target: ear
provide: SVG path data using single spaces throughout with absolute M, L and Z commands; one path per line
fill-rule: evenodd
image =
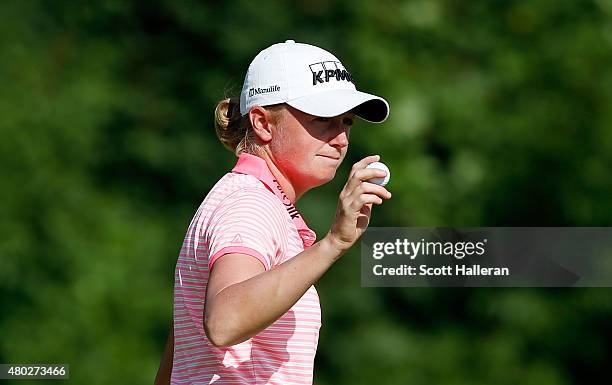
M 270 112 L 264 108 L 259 106 L 254 106 L 249 112 L 249 118 L 252 128 L 256 135 L 264 144 L 269 143 L 272 139 L 272 125 Z

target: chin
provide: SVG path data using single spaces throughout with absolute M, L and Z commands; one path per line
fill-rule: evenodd
M 319 186 L 327 183 L 334 179 L 336 173 L 336 169 L 334 167 L 333 171 L 330 172 L 325 175 L 323 175 L 315 182 L 317 182 L 316 186 Z
M 310 190 L 310 189 L 318 187 L 327 183 L 331 181 L 334 177 L 335 173 L 326 176 L 322 175 L 319 171 L 319 175 L 311 175 L 311 177 L 307 179 L 307 183 L 305 184 L 306 190 Z
M 337 169 L 336 165 L 324 164 L 319 163 L 310 167 L 306 169 L 302 169 L 300 173 L 301 177 L 300 180 L 304 181 L 303 186 L 307 187 L 308 190 L 325 184 L 333 180 L 336 174 Z

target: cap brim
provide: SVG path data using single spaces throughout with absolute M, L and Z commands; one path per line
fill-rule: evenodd
M 305 113 L 322 117 L 333 117 L 351 111 L 364 120 L 374 123 L 379 123 L 385 121 L 389 113 L 389 106 L 386 100 L 380 97 L 355 90 L 347 89 L 336 89 L 300 97 L 286 102 L 289 105 Z

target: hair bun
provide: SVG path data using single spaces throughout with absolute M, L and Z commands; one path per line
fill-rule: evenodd
M 238 145 L 243 138 L 245 134 L 244 130 L 241 130 L 241 119 L 239 99 L 235 98 L 227 98 L 218 102 L 215 112 L 215 130 L 218 138 L 224 146 L 233 152 L 235 152 Z

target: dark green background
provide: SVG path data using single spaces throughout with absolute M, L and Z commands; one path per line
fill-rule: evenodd
M 334 52 L 354 75 L 358 88 L 385 96 L 392 106 L 389 120 L 379 126 L 359 122 L 352 132 L 350 155 L 333 182 L 306 195 L 297 205 L 320 237 L 330 226 L 338 194 L 353 161 L 376 152 L 391 167 L 393 199 L 374 211 L 374 226 L 610 226 L 612 214 L 612 1 L 366 1 L 223 1 L 82 2 L 25 0 L 0 2 L 0 18 L 0 363 L 70 363 L 72 384 L 149 384 L 153 381 L 171 317 L 173 271 L 180 245 L 194 211 L 213 184 L 236 160 L 216 139 L 212 123 L 214 107 L 221 97 L 238 93 L 249 62 L 256 53 L 270 44 L 288 39 L 315 44 Z M 606 364 L 610 361 L 612 293 L 609 289 L 361 289 L 357 246 L 318 283 L 324 317 L 315 370 L 315 384 L 608 384 Z

